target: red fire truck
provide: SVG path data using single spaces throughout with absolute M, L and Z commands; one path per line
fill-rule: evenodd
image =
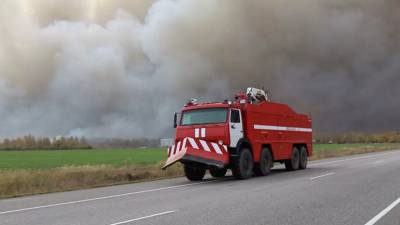
M 228 169 L 231 169 L 234 177 L 241 179 L 249 178 L 254 174 L 260 176 L 265 176 L 269 174 L 274 162 L 284 163 L 287 170 L 305 169 L 307 167 L 308 157 L 312 155 L 312 124 L 310 116 L 297 113 L 287 105 L 270 102 L 264 90 L 249 87 L 246 92 L 239 92 L 233 101 L 226 101 L 215 103 L 198 103 L 193 99 L 183 107 L 181 113 L 175 113 L 174 124 L 176 135 L 174 145 L 168 148 L 168 157 L 164 169 L 177 162 L 183 163 L 186 177 L 193 181 L 202 179 L 208 169 L 213 177 L 224 177 Z

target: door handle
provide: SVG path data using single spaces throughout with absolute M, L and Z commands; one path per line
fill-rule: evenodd
M 236 127 L 233 123 L 231 126 L 232 129 L 235 129 Z

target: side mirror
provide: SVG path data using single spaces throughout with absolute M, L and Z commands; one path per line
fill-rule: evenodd
M 178 113 L 175 112 L 174 115 L 174 122 L 173 127 L 176 128 L 177 126 L 178 117 Z

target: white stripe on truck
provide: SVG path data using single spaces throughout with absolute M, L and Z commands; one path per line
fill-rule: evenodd
M 223 154 L 217 143 L 211 142 L 212 145 L 217 154 L 218 154 L 222 155 Z
M 211 152 L 211 151 L 208 145 L 207 146 L 207 142 L 203 140 L 199 140 L 200 142 L 200 143 L 205 151 Z
M 312 132 L 312 128 L 307 128 L 295 127 L 291 127 L 277 126 L 263 125 L 255 124 L 254 127 L 254 129 L 265 130 L 283 131 L 288 131 L 305 132 Z
M 201 137 L 204 137 L 202 138 L 206 137 L 206 128 L 201 128 Z
M 194 149 L 199 149 L 199 148 L 196 142 L 193 138 L 189 138 L 189 141 L 191 145 Z

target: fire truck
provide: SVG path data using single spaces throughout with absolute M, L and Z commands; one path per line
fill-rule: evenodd
M 238 92 L 232 101 L 226 100 L 222 102 L 200 103 L 192 99 L 182 108 L 181 113 L 175 113 L 174 120 L 174 126 L 176 130 L 176 136 L 173 145 L 168 148 L 168 157 L 163 169 L 168 167 L 177 162 L 183 163 L 185 175 L 191 181 L 203 180 L 207 169 L 213 177 L 224 177 L 229 168 L 232 172 L 233 176 L 239 179 L 247 179 L 254 175 L 259 176 L 265 176 L 269 174 L 275 162 L 283 163 L 288 171 L 292 171 L 300 169 L 306 169 L 308 160 L 313 151 L 312 140 L 312 121 L 310 116 L 297 113 L 287 105 L 271 102 L 264 90 L 255 88 L 248 88 L 246 92 Z

